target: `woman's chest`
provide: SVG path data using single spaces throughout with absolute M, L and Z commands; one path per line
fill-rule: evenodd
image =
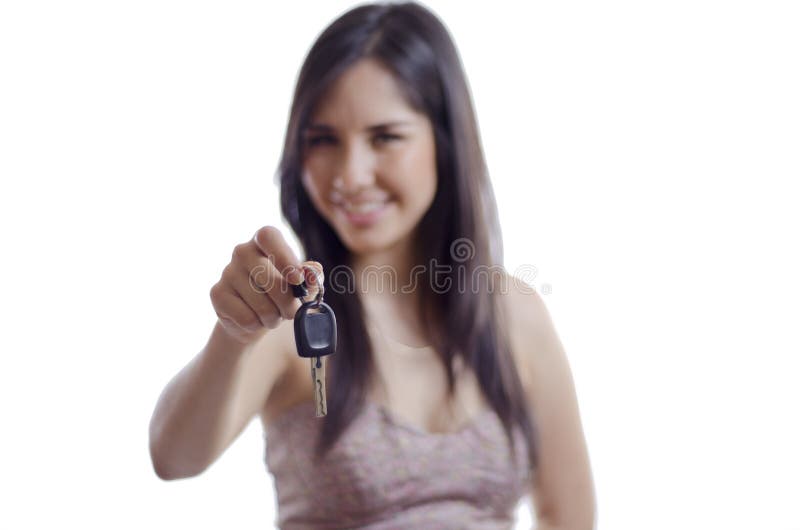
M 459 431 L 491 407 L 486 400 L 475 372 L 467 367 L 462 357 L 457 354 L 453 360 L 454 385 L 452 396 L 448 392 L 448 379 L 444 359 L 434 348 L 426 346 L 409 346 L 425 342 L 419 336 L 401 335 L 394 329 L 368 322 L 367 327 L 373 351 L 372 369 L 367 390 L 367 399 L 390 415 L 396 422 L 427 433 L 449 433 Z M 309 359 L 297 357 L 286 377 L 279 383 L 267 402 L 262 415 L 265 425 L 291 407 L 305 401 L 311 401 L 314 392 Z M 528 382 L 525 377 L 526 370 L 520 370 L 519 350 L 522 346 L 514 329 L 509 329 L 511 356 L 510 361 L 520 376 L 523 387 L 527 390 Z M 330 368 L 328 368 L 329 393 L 336 382 L 330 379 Z M 401 342 L 390 337 L 389 333 L 401 338 Z M 330 356 L 326 361 L 336 362 Z
M 454 383 L 452 395 L 448 392 L 448 378 L 444 360 L 432 349 L 410 349 L 400 346 L 390 345 L 384 347 L 381 354 L 376 354 L 374 362 L 375 368 L 368 394 L 370 400 L 384 408 L 397 422 L 409 425 L 423 432 L 436 433 L 456 432 L 482 414 L 489 406 L 484 397 L 477 379 L 472 371 L 465 368 L 462 358 L 457 355 L 453 361 L 453 371 Z
M 489 405 L 483 397 L 479 382 L 471 370 L 466 370 L 460 357 L 454 359 L 454 387 L 452 396 L 448 395 L 446 370 L 443 362 L 433 350 L 419 350 L 412 352 L 399 347 L 389 351 L 384 348 L 375 354 L 367 391 L 367 398 L 373 405 L 382 409 L 398 423 L 429 433 L 445 433 L 458 431 L 488 409 Z M 314 388 L 310 373 L 310 364 L 308 359 L 298 357 L 285 378 L 279 382 L 268 400 L 262 413 L 262 420 L 266 425 L 283 414 L 286 410 L 300 403 L 313 400 Z M 336 382 L 330 379 L 331 366 L 327 366 L 329 394 Z

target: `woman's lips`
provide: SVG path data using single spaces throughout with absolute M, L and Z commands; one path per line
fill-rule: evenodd
M 363 227 L 369 226 L 376 223 L 385 213 L 394 201 L 390 199 L 382 201 L 369 201 L 355 204 L 349 203 L 338 203 L 335 206 L 352 225 Z

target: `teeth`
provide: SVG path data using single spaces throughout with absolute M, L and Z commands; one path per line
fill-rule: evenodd
M 349 212 L 362 214 L 370 212 L 378 209 L 385 205 L 386 201 L 380 202 L 372 202 L 364 203 L 356 205 L 345 204 L 344 209 Z

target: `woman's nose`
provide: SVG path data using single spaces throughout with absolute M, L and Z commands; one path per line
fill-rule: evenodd
M 374 162 L 372 154 L 367 150 L 359 146 L 355 145 L 349 147 L 344 151 L 342 160 L 338 171 L 334 181 L 334 187 L 343 191 L 353 191 L 371 185 L 374 180 Z

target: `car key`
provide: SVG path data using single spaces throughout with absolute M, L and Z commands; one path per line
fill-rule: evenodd
M 308 292 L 305 281 L 301 284 L 292 286 L 294 296 L 300 298 L 303 303 L 296 313 L 294 319 L 295 340 L 298 353 L 301 357 L 310 358 L 312 382 L 314 387 L 314 397 L 316 417 L 324 417 L 327 413 L 325 363 L 324 357 L 336 353 L 337 333 L 335 315 L 331 307 L 322 301 L 324 293 L 323 283 L 321 277 L 317 275 L 317 282 L 319 289 L 315 300 L 305 301 Z M 311 312 L 312 308 L 318 312 Z

